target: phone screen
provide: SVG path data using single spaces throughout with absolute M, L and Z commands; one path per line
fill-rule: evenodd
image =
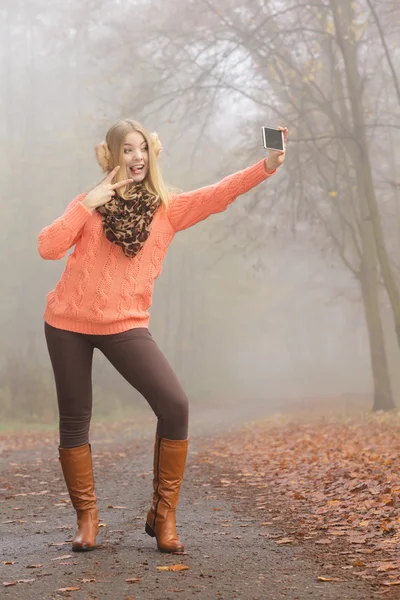
M 284 150 L 283 134 L 282 131 L 272 128 L 262 127 L 263 140 L 264 148 L 279 150 Z

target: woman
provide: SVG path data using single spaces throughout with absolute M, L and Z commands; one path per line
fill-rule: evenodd
M 268 158 L 213 185 L 187 193 L 169 194 L 157 165 L 161 145 L 156 134 L 149 134 L 138 122 L 128 119 L 117 122 L 107 133 L 106 140 L 95 149 L 98 161 L 107 176 L 98 186 L 72 201 L 63 215 L 39 234 L 39 254 L 46 259 L 60 259 L 75 245 L 56 289 L 48 294 L 45 312 L 45 334 L 56 383 L 60 420 L 59 458 L 72 503 L 77 513 L 78 528 L 71 543 L 74 551 L 94 550 L 98 528 L 98 519 L 89 438 L 92 403 L 91 367 L 94 348 L 98 348 L 129 383 L 141 393 L 148 402 L 158 419 L 154 452 L 153 501 L 146 520 L 146 533 L 156 538 L 158 549 L 163 552 L 183 551 L 184 547 L 177 536 L 175 514 L 184 473 L 188 443 L 188 400 L 176 376 L 152 338 L 148 326 L 154 281 L 160 274 L 163 259 L 175 234 L 226 208 L 238 197 L 271 176 L 284 161 L 285 152 L 270 151 Z

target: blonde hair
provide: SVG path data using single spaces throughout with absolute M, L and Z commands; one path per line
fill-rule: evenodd
M 104 172 L 109 173 L 119 164 L 120 168 L 115 177 L 115 182 L 122 181 L 129 178 L 123 157 L 124 153 L 124 143 L 127 135 L 132 131 L 136 131 L 142 134 L 148 146 L 148 172 L 144 181 L 144 185 L 149 192 L 155 194 L 161 201 L 164 206 L 168 206 L 168 198 L 170 193 L 163 179 L 157 158 L 162 149 L 161 143 L 156 133 L 150 133 L 137 121 L 130 119 L 124 119 L 115 123 L 107 132 L 105 141 L 96 146 L 96 154 L 97 160 Z M 127 200 L 131 198 L 130 187 L 126 186 L 119 189 L 119 195 Z

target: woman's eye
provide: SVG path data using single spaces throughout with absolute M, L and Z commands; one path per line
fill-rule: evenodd
M 126 154 L 130 152 L 130 149 L 124 149 L 124 153 Z

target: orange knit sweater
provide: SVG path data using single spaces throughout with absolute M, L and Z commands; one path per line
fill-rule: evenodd
M 240 195 L 250 190 L 268 177 L 263 161 L 225 178 L 218 183 L 190 192 L 171 196 L 168 209 L 161 207 L 154 216 L 150 235 L 139 254 L 133 258 L 127 258 L 120 247 L 108 241 L 103 233 L 101 216 L 97 211 L 89 212 L 82 203 L 85 194 L 79 196 L 69 204 L 64 214 L 39 233 L 39 253 L 43 258 L 53 260 L 62 258 L 71 247 L 76 246 L 67 261 L 66 267 L 55 289 L 48 294 L 44 317 L 46 322 L 56 328 L 87 334 L 113 334 L 139 327 L 147 327 L 150 318 L 148 310 L 151 305 L 154 282 L 161 272 L 162 263 L 168 248 L 176 232 L 183 230 L 203 220 L 213 213 L 221 212 Z

